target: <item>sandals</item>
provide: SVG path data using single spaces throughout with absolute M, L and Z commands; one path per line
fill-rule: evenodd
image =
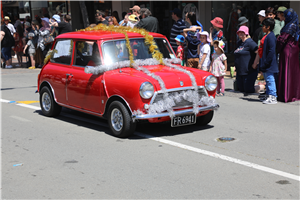
M 216 96 L 220 97 L 225 96 L 225 94 L 221 92 L 217 92 L 216 95 Z

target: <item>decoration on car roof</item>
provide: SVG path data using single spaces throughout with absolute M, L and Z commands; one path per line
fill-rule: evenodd
M 134 28 L 129 27 L 125 26 L 115 26 L 111 25 L 109 26 L 102 24 L 98 24 L 97 26 L 90 28 L 92 27 L 88 27 L 84 29 L 78 30 L 81 31 L 95 31 L 99 30 L 106 31 L 110 31 L 124 34 L 125 36 L 126 44 L 127 50 L 128 48 L 130 63 L 130 67 L 134 63 L 133 58 L 132 48 L 131 48 L 127 32 L 137 33 L 143 35 L 145 39 L 145 44 L 149 46 L 149 50 L 151 53 L 153 58 L 157 59 L 160 63 L 161 64 L 163 64 L 163 56 L 161 52 L 159 51 L 157 46 L 154 40 L 153 41 L 153 36 L 149 35 L 149 32 L 144 29 Z

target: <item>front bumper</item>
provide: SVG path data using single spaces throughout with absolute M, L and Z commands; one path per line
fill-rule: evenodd
M 155 118 L 168 117 L 169 115 L 168 111 L 163 113 L 153 114 L 136 115 L 132 115 L 132 119 L 134 123 L 135 121 L 136 120 L 142 119 L 140 120 Z M 215 110 L 219 108 L 219 104 L 213 104 L 215 105 L 199 107 L 198 110 L 200 112 L 210 110 Z M 193 113 L 193 109 L 185 109 L 187 110 L 182 110 L 174 111 L 175 116 L 176 115 L 180 115 L 189 114 Z

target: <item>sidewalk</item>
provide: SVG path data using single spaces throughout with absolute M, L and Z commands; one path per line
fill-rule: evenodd
M 18 63 L 18 59 L 13 57 L 12 58 L 12 64 L 13 68 L 27 68 L 26 64 L 27 62 L 26 57 L 24 56 L 22 56 L 22 65 L 20 66 L 16 66 Z

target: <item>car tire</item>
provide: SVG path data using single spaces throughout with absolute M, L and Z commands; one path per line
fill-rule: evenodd
M 108 121 L 109 127 L 113 135 L 117 137 L 122 138 L 127 137 L 133 134 L 136 128 L 136 123 L 133 122 L 130 115 L 128 110 L 126 108 L 122 103 L 118 101 L 115 101 L 110 104 L 108 111 Z
M 205 115 L 197 117 L 197 119 L 196 124 L 200 126 L 204 126 L 210 123 L 213 117 L 214 113 L 214 111 L 212 110 Z
M 45 116 L 52 117 L 56 116 L 60 114 L 61 110 L 62 107 L 58 105 L 55 101 L 53 97 L 53 95 L 49 87 L 45 86 L 41 89 L 40 94 L 40 106 L 42 111 Z

